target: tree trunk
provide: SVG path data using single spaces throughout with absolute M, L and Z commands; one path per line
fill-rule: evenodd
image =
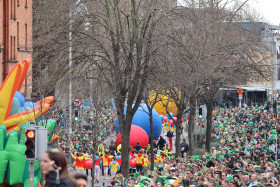
M 122 123 L 118 123 L 120 124 L 121 142 L 122 147 L 122 151 L 121 168 L 122 166 L 121 172 L 123 175 L 123 176 L 127 178 L 129 175 L 128 171 L 129 169 L 129 162 L 130 144 L 130 134 L 131 126 L 133 115 L 131 108 L 127 107 L 126 115 L 126 119 L 124 119 L 123 118 Z
M 181 126 L 182 116 L 183 110 L 179 111 L 178 112 L 178 113 L 176 125 L 176 143 L 175 141 L 176 152 L 178 155 L 179 157 L 181 153 L 180 145 L 181 137 Z
M 211 142 L 212 126 L 212 118 L 213 104 L 214 102 L 212 98 L 210 101 L 206 102 L 207 110 L 207 125 L 206 129 L 207 127 L 206 132 L 206 148 L 208 152 L 210 150 Z
M 195 99 L 191 98 L 190 101 L 190 113 L 188 125 L 188 131 L 189 147 L 190 155 L 193 155 L 194 153 L 194 122 L 196 109 L 195 108 Z
M 124 177 L 128 177 L 129 163 L 129 155 L 130 147 L 129 149 L 130 145 L 130 130 L 125 133 L 121 133 L 121 134 L 125 134 L 121 136 L 122 148 L 122 152 L 121 167 L 122 167 L 121 171 Z M 126 143 L 123 143 L 124 142 Z
M 154 142 L 153 144 L 154 139 L 153 124 L 153 119 L 152 110 L 153 109 L 149 110 L 150 124 L 150 130 L 151 134 L 150 138 L 151 142 L 150 140 L 151 155 L 151 171 L 155 170 L 154 169 L 154 154 L 155 156 L 154 151 Z

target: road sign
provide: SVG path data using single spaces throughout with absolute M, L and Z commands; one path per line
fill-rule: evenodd
M 242 94 L 243 92 L 244 91 L 240 88 L 240 90 L 239 88 L 237 92 L 239 93 L 237 94 Z
M 83 106 L 88 106 L 89 104 L 89 102 L 88 101 L 84 99 L 83 102 Z
M 82 100 L 79 98 L 75 98 L 73 102 L 73 105 L 76 107 L 80 107 L 82 104 Z
M 61 118 L 61 127 L 66 127 L 66 118 Z

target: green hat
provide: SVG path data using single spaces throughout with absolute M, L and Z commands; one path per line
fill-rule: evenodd
M 276 130 L 274 129 L 270 132 L 272 132 L 272 134 L 276 134 Z
M 257 169 L 254 170 L 256 171 L 254 172 L 261 173 L 261 170 Z
M 140 173 L 141 172 L 136 172 L 135 174 L 134 172 L 134 177 L 137 177 L 135 178 L 139 177 Z
M 255 123 L 251 121 L 247 124 L 253 126 L 254 124 Z
M 229 180 L 233 180 L 233 179 L 232 175 L 230 175 L 225 179 Z
M 149 182 L 153 179 L 150 178 L 145 176 L 141 176 L 140 179 L 140 183 L 142 183 L 146 181 Z
M 194 166 L 190 163 L 189 163 L 186 165 L 191 167 Z
M 157 179 L 156 182 L 156 184 L 159 183 L 163 185 L 165 184 L 163 180 L 161 179 Z
M 206 160 L 209 160 L 213 158 L 213 156 L 207 155 L 206 158 Z
M 199 159 L 199 156 L 195 155 L 194 157 L 193 155 L 193 160 L 195 161 Z
M 239 170 L 233 170 L 237 173 L 242 172 L 242 170 L 238 169 Z

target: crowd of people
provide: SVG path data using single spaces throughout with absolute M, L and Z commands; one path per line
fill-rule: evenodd
M 99 151 L 95 156 L 96 161 L 93 167 L 95 170 L 95 181 L 98 182 L 98 177 L 103 177 L 110 176 L 109 182 L 109 186 L 188 186 L 192 187 L 196 186 L 201 187 L 211 186 L 234 187 L 247 186 L 251 187 L 262 186 L 279 186 L 280 182 L 279 165 L 280 156 L 278 135 L 280 134 L 280 129 L 278 121 L 278 110 L 272 110 L 266 105 L 260 106 L 257 105 L 240 108 L 236 107 L 228 108 L 217 107 L 213 112 L 213 120 L 212 141 L 217 141 L 219 146 L 213 147 L 202 155 L 189 156 L 188 151 L 188 146 L 185 140 L 181 142 L 181 154 L 173 154 L 166 150 L 169 146 L 169 142 L 165 140 L 161 137 L 158 141 L 154 142 L 156 148 L 154 157 L 156 162 L 154 170 L 152 172 L 149 164 L 151 159 L 151 152 L 149 147 L 137 147 L 131 148 L 130 158 L 135 159 L 135 163 L 130 164 L 130 178 L 123 177 L 121 173 L 121 151 L 113 142 L 109 145 L 105 146 L 104 151 Z M 90 136 L 90 131 L 84 130 L 84 132 L 79 133 L 71 139 L 62 137 L 57 144 L 58 148 L 66 153 L 74 150 L 84 153 L 79 156 L 89 157 L 90 152 L 86 152 L 91 145 Z

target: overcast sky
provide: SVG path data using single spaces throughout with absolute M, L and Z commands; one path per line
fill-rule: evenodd
M 277 25 L 279 25 L 280 23 L 280 0 L 251 0 L 250 4 L 258 11 L 260 12 L 260 13 L 264 18 L 266 20 L 272 24 Z
M 279 25 L 280 23 L 280 0 L 249 0 L 249 4 L 265 19 L 265 21 L 269 22 L 270 24 Z M 178 0 L 179 4 L 181 1 L 181 3 L 185 0 Z M 240 0 L 244 2 L 246 0 Z

